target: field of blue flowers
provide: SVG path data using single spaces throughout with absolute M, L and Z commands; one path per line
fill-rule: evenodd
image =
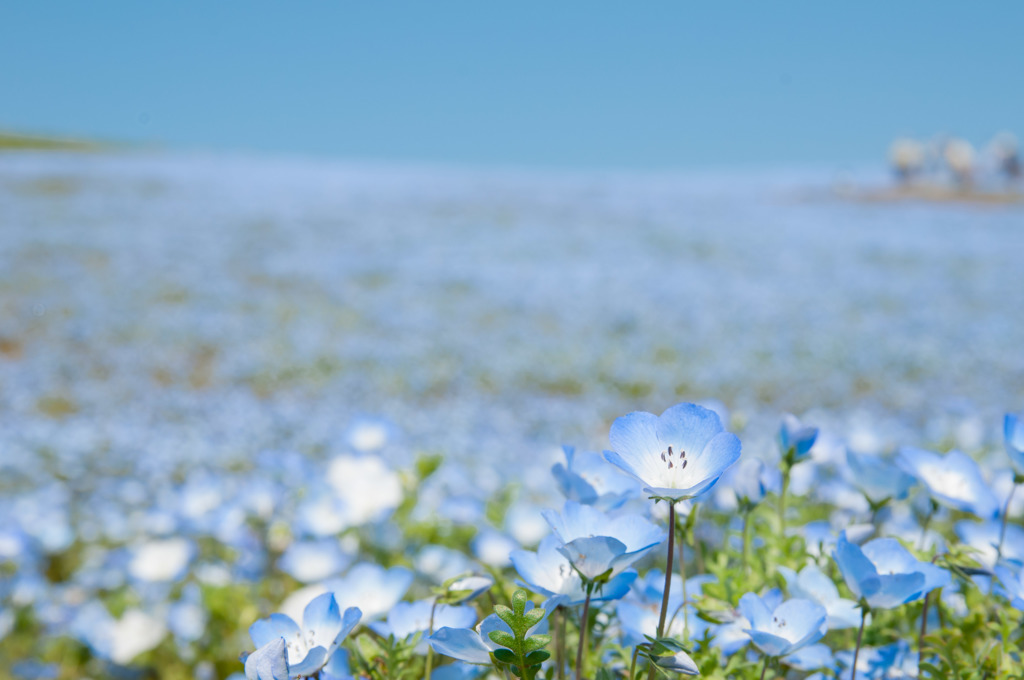
M 809 172 L 621 175 L 483 172 L 194 155 L 22 153 L 0 158 L 0 678 L 294 678 L 602 680 L 687 675 L 709 678 L 1021 678 L 1024 657 L 1024 425 L 1015 415 L 1024 404 L 1024 287 L 1019 285 L 1022 213 L 1015 207 L 858 206 L 825 199 L 821 175 Z

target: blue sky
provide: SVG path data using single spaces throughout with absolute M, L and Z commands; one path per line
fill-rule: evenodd
M 893 136 L 956 133 L 982 144 L 1002 128 L 1024 136 L 1024 3 L 903 2 L 641 3 L 611 2 L 356 2 L 40 1 L 6 2 L 0 13 L 0 128 L 159 142 L 173 147 L 269 151 L 356 159 L 551 167 L 642 168 L 855 162 L 881 160 Z

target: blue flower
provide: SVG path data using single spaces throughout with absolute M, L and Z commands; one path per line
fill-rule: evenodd
M 746 458 L 727 471 L 723 477 L 723 485 L 731 486 L 740 507 L 751 508 L 762 500 L 768 492 L 778 493 L 781 488 L 781 473 L 776 467 L 767 465 L 762 460 L 754 458 Z
M 818 436 L 819 432 L 818 428 L 804 426 L 794 415 L 786 413 L 783 417 L 778 434 L 778 441 L 784 458 L 790 459 L 794 462 L 801 460 L 808 455 Z
M 563 544 L 559 550 L 588 581 L 615 576 L 664 540 L 668 533 L 639 515 L 633 514 L 611 517 L 595 508 L 567 500 L 561 513 L 546 509 L 542 514 Z
M 272 614 L 269 618 L 256 621 L 248 630 L 257 650 L 246 661 L 247 678 L 276 679 L 279 666 L 275 650 L 282 649 L 288 673 L 291 678 L 306 677 L 314 674 L 321 670 L 342 641 L 361 619 L 361 613 L 358 608 L 350 607 L 342 615 L 332 593 L 325 593 L 309 603 L 303 612 L 303 623 L 301 628 L 288 616 L 281 614 Z M 254 670 L 250 676 L 250 661 Z M 284 647 L 279 646 L 278 641 L 283 641 Z
M 660 417 L 646 412 L 634 412 L 615 420 L 610 431 L 610 443 L 614 450 L 605 452 L 606 459 L 644 484 L 646 493 L 672 501 L 696 497 L 712 487 L 726 469 L 739 458 L 741 446 L 736 436 L 725 431 L 715 412 L 694 404 L 684 403 L 669 408 Z
M 1018 416 L 1014 414 L 1006 414 L 1004 421 L 1004 442 L 1006 450 L 1018 475 L 1024 475 L 1024 424 Z
M 417 633 L 427 633 L 431 627 L 431 616 L 433 615 L 433 629 L 438 630 L 443 627 L 460 628 L 467 628 L 473 625 L 477 617 L 476 611 L 472 607 L 466 606 L 435 605 L 434 599 L 429 598 L 413 602 L 399 602 L 389 613 L 386 622 L 371 623 L 370 628 L 383 637 L 394 636 L 396 640 L 405 640 Z M 416 653 L 422 654 L 427 652 L 427 643 L 425 639 L 419 641 L 415 649 Z
M 552 473 L 562 493 L 567 499 L 588 505 L 594 505 L 607 511 L 616 509 L 629 499 L 637 494 L 639 488 L 635 481 L 622 475 L 598 453 L 587 451 L 578 452 L 572 446 L 563 446 L 567 464 L 557 463 L 552 468 Z
M 844 530 L 840 535 L 833 555 L 848 586 L 858 598 L 864 598 L 871 608 L 892 608 L 914 600 L 933 589 L 950 583 L 950 574 L 946 570 L 916 559 L 896 539 L 882 538 L 873 540 L 860 547 L 848 541 Z
M 906 498 L 915 479 L 901 470 L 889 461 L 879 456 L 867 454 L 860 454 L 847 450 L 847 461 L 850 484 L 856 488 L 873 504 L 879 504 L 891 499 L 900 500 Z
M 904 446 L 897 459 L 897 463 L 901 468 L 921 481 L 927 488 L 936 501 L 951 508 L 972 513 L 984 519 L 995 517 L 999 512 L 998 504 L 992 491 L 984 481 L 979 466 L 970 456 L 955 450 L 950 452 L 944 457 L 932 452 Z
M 518 582 L 521 586 L 550 597 L 564 594 L 567 598 L 565 604 L 570 606 L 584 603 L 586 596 L 582 579 L 569 561 L 559 550 L 562 546 L 558 537 L 553 535 L 545 538 L 540 544 L 537 552 L 521 550 L 513 551 L 510 557 L 515 568 L 523 580 Z M 625 595 L 637 574 L 630 570 L 621 573 L 613 577 L 591 597 L 592 601 L 615 600 Z
M 778 570 L 786 579 L 789 591 L 794 597 L 814 601 L 825 607 L 828 615 L 828 629 L 839 629 L 855 627 L 860 623 L 861 615 L 856 602 L 840 597 L 838 589 L 831 579 L 827 576 L 814 564 L 809 564 L 798 573 L 786 566 L 779 566 Z
M 796 599 L 788 600 L 771 609 L 760 597 L 753 593 L 748 593 L 740 598 L 739 610 L 749 622 L 751 627 L 745 630 L 751 640 L 765 655 L 773 657 L 785 656 L 817 641 L 827 632 L 827 613 L 824 607 L 810 600 Z
M 999 582 L 996 586 L 996 591 L 1008 599 L 1012 606 L 1020 610 L 1024 611 L 1024 569 L 1020 569 L 1015 573 L 1005 567 L 1000 566 L 996 568 L 996 573 Z
M 664 573 L 657 569 L 652 569 L 632 583 L 628 595 L 616 604 L 617 621 L 622 632 L 622 644 L 631 647 L 645 642 L 645 636 L 656 636 L 664 585 Z M 683 608 L 682 579 L 678 574 L 672 574 L 668 607 L 669 617 L 665 627 L 665 636 L 681 639 L 688 630 L 691 639 L 701 639 L 711 625 L 699 617 L 692 603 Z M 688 601 L 700 596 L 703 584 L 717 580 L 713 575 L 699 575 L 686 580 Z

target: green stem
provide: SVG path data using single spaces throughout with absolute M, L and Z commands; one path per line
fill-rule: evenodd
M 584 657 L 584 650 L 586 642 L 587 631 L 589 626 L 589 612 L 591 596 L 593 585 L 587 582 L 586 589 L 586 596 L 581 618 L 579 643 L 577 651 L 576 666 L 576 680 L 581 680 L 582 676 Z
M 779 497 L 778 509 L 780 532 L 780 537 L 785 538 L 786 518 L 786 498 L 790 481 L 790 465 L 786 462 L 783 463 L 781 490 Z
M 633 651 L 632 658 L 629 673 L 629 680 L 634 680 L 635 669 L 639 652 L 639 646 L 636 646 Z
M 678 550 L 679 572 L 681 578 L 682 596 L 682 602 L 681 607 L 683 612 L 684 642 L 688 640 L 688 618 L 686 614 L 687 595 L 686 572 L 686 567 L 684 550 L 685 538 L 685 529 L 681 532 L 678 544 Z M 668 629 L 671 630 L 671 620 L 668 625 Z
M 857 638 L 851 673 L 851 680 L 856 680 L 857 670 L 857 663 L 861 646 L 865 623 L 870 608 L 863 606 L 862 609 L 862 619 Z
M 928 613 L 930 601 L 930 592 L 925 595 L 923 604 L 922 619 L 919 634 L 918 672 L 920 676 L 920 663 L 923 657 L 925 646 L 925 636 L 927 632 L 927 627 Z
M 657 633 L 658 638 L 663 637 L 668 607 L 671 581 L 675 531 L 675 517 L 674 502 L 669 501 L 669 513 L 668 524 L 670 529 L 668 538 L 667 561 L 662 602 Z M 653 659 L 649 666 L 649 671 L 648 678 L 653 679 L 655 672 Z
M 428 646 L 425 670 L 425 680 L 430 680 L 431 678 L 433 655 L 433 646 Z M 437 599 L 435 598 L 432 604 L 427 635 L 432 636 L 435 613 L 437 605 Z
M 566 613 L 562 607 L 558 606 L 555 610 L 558 618 L 555 629 L 556 635 L 556 654 L 557 676 L 558 680 L 564 680 L 565 676 L 565 647 L 566 625 Z
M 1012 487 L 1004 508 L 1001 524 L 1000 537 L 997 549 L 997 563 L 1001 556 L 1001 551 L 1004 542 L 1011 502 L 1017 487 L 1015 483 Z
M 768 666 L 769 661 L 770 657 L 765 656 L 765 658 L 760 677 L 760 680 L 764 680 Z
M 751 512 L 749 509 L 744 512 L 743 519 L 743 531 L 742 562 L 744 574 L 749 576 L 750 548 L 751 540 L 750 531 L 751 527 L 750 518 Z

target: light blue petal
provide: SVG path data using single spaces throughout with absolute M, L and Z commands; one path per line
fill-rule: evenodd
M 678 651 L 674 656 L 660 657 L 656 658 L 655 663 L 659 666 L 668 670 L 680 673 L 684 675 L 699 675 L 699 670 L 696 664 L 690 656 L 685 651 Z
M 279 637 L 261 646 L 247 657 L 244 666 L 245 673 L 247 680 L 288 680 L 289 676 L 285 640 Z
M 559 552 L 567 558 L 586 579 L 594 579 L 612 568 L 616 560 L 625 553 L 626 546 L 619 540 L 606 536 L 596 536 L 576 539 L 559 548 Z
M 648 484 L 649 482 L 640 476 L 635 468 L 618 454 L 617 452 L 606 450 L 602 453 L 608 462 L 620 469 L 621 471 L 630 476 L 642 484 Z
M 442 627 L 429 637 L 428 641 L 435 651 L 441 654 L 473 664 L 487 664 L 491 663 L 490 650 L 482 641 L 481 635 L 470 629 Z
M 892 608 L 916 599 L 922 595 L 926 577 L 918 571 L 910 574 L 884 574 L 879 576 L 879 588 L 873 593 L 867 596 L 868 602 L 872 608 Z
M 658 436 L 658 417 L 646 412 L 634 412 L 618 418 L 614 421 L 610 430 L 609 437 L 612 450 L 619 455 L 610 458 L 607 451 L 605 456 L 610 462 L 617 465 L 647 484 L 655 483 L 662 468 L 658 459 L 663 449 L 663 445 Z
M 360 622 L 362 615 L 361 610 L 357 607 L 348 607 L 345 611 L 342 617 L 341 626 L 334 640 L 334 645 L 339 645 L 348 635 L 355 626 Z
M 746 593 L 740 599 L 738 607 L 740 614 L 747 619 L 752 628 L 759 629 L 765 628 L 769 626 L 771 621 L 771 611 L 765 604 L 760 597 L 753 593 Z
M 857 597 L 870 595 L 880 587 L 877 570 L 872 562 L 866 557 L 861 549 L 847 540 L 845 530 L 839 536 L 833 556 L 848 586 Z
M 749 629 L 743 629 L 749 635 L 751 640 L 765 655 L 773 657 L 781 656 L 787 654 L 792 651 L 792 645 L 789 640 L 764 631 Z
M 656 435 L 660 443 L 657 453 L 671 445 L 677 455 L 685 451 L 688 457 L 701 453 L 718 433 L 724 430 L 718 415 L 714 411 L 695 404 L 683 403 L 667 409 L 656 422 Z
M 301 631 L 298 625 L 287 615 L 276 613 L 265 619 L 258 620 L 249 627 L 249 634 L 256 648 L 261 648 L 278 638 L 287 638 L 299 635 Z
M 305 608 L 303 614 L 303 628 L 311 635 L 314 644 L 326 648 L 333 647 L 341 626 L 341 614 L 333 593 L 328 592 L 315 597 Z
M 832 668 L 835 663 L 834 657 L 832 652 L 826 644 L 815 644 L 807 646 L 788 655 L 783 660 L 783 662 L 799 670 L 806 671 L 811 671 L 824 668 Z
M 856 602 L 849 600 L 840 598 L 826 603 L 826 607 L 828 614 L 828 628 L 834 630 L 850 628 L 859 626 L 861 619 L 861 612 Z
M 320 671 L 326 663 L 328 659 L 328 654 L 326 649 L 320 645 L 309 650 L 304 659 L 297 664 L 289 664 L 289 675 L 293 678 L 307 677 Z

